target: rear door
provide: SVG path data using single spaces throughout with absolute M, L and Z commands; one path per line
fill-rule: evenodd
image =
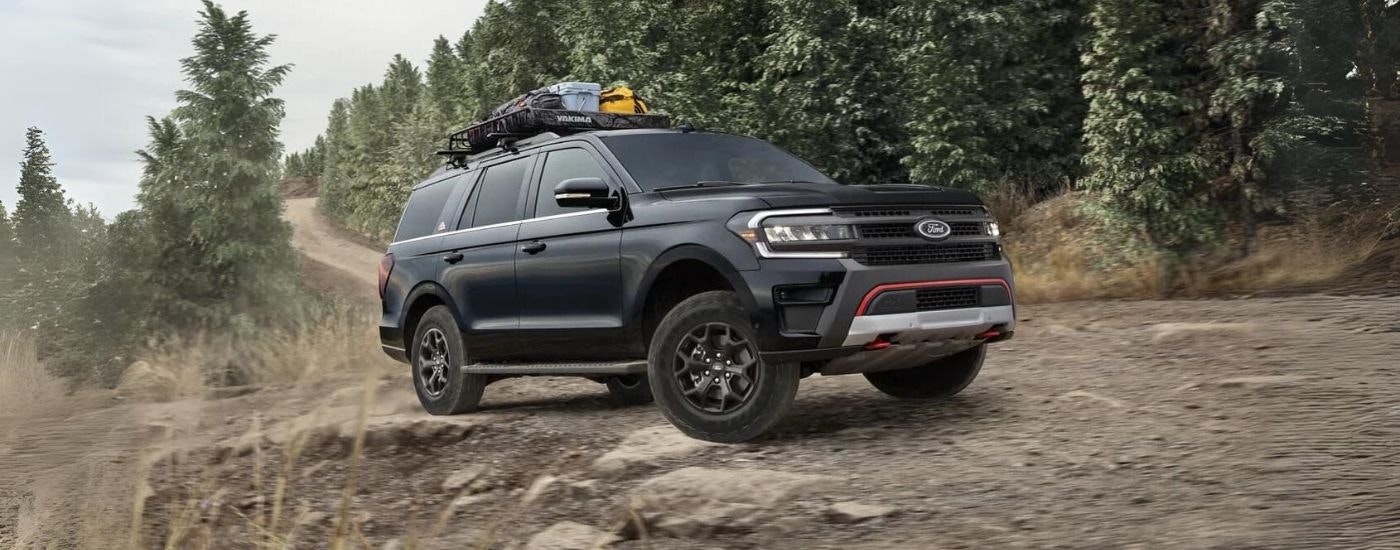
M 514 267 L 517 235 L 523 215 L 527 190 L 525 183 L 533 158 L 522 156 L 485 166 L 480 179 L 466 202 L 458 223 L 458 231 L 444 235 L 442 243 L 444 268 L 439 280 L 452 296 L 462 317 L 469 361 L 487 361 L 515 358 L 519 353 L 518 340 L 514 337 L 520 323 Z
M 553 190 L 562 180 L 583 177 L 598 177 L 618 188 L 618 179 L 588 143 L 572 143 L 540 153 L 529 199 L 531 215 L 521 224 L 516 255 L 521 335 L 530 359 L 550 360 L 606 359 L 621 358 L 623 341 L 622 286 L 620 259 L 621 230 L 607 209 L 563 208 L 555 202 Z

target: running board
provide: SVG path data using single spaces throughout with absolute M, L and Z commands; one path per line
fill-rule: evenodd
M 645 374 L 647 370 L 647 361 L 633 361 L 629 362 L 562 363 L 504 364 L 476 363 L 462 367 L 462 372 L 470 374 L 506 374 L 529 375 L 624 375 Z

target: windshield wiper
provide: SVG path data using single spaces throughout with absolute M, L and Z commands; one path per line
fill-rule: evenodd
M 674 190 L 700 188 L 721 187 L 746 185 L 745 183 L 729 181 L 698 181 L 691 184 L 663 187 L 654 189 L 655 192 Z

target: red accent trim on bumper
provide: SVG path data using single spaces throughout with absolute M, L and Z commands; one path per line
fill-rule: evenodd
M 865 294 L 858 307 L 856 316 L 864 315 L 868 306 L 879 294 L 886 291 L 945 286 L 981 285 L 996 284 L 1005 287 L 1009 295 L 1013 295 L 1009 285 L 1004 279 L 960 279 L 954 280 L 896 283 L 890 283 L 878 285 Z

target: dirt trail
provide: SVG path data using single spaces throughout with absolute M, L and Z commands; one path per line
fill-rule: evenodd
M 338 270 L 362 283 L 365 295 L 373 296 L 376 282 L 378 262 L 384 253 L 345 238 L 317 210 L 317 198 L 287 198 L 284 216 L 293 226 L 293 245 L 307 257 L 314 261 Z
M 677 436 L 653 406 L 616 408 L 598 383 L 568 378 L 511 379 L 487 387 L 482 412 L 448 418 L 427 416 L 417 408 L 406 369 L 378 380 L 350 515 L 354 540 L 366 547 L 517 548 L 533 538 L 566 532 L 585 546 L 617 531 L 622 548 L 1400 548 L 1400 297 L 1306 296 L 1236 300 L 1080 302 L 1022 307 L 1017 337 L 994 348 L 978 381 L 954 399 L 941 403 L 898 401 L 877 393 L 859 376 L 807 378 L 787 419 L 765 440 L 743 445 L 697 445 Z M 286 507 L 294 547 L 326 547 L 344 494 L 361 381 L 342 379 L 207 402 L 138 405 L 86 402 L 0 431 L 0 547 L 6 547 L 6 522 L 16 517 L 25 547 L 116 546 L 62 533 L 107 528 L 114 534 L 129 516 L 131 482 L 104 484 L 101 479 L 136 473 L 131 448 L 156 440 L 183 450 L 150 470 L 147 533 L 158 539 L 181 516 L 218 547 L 254 547 L 261 539 L 251 518 L 266 513 L 273 479 L 290 447 L 302 451 L 291 470 Z M 287 203 L 299 248 L 316 261 L 372 282 L 377 252 L 340 238 L 316 216 L 312 199 Z M 67 496 L 57 506 L 37 507 L 3 494 L 10 487 L 44 489 L 36 494 Z
M 629 517 L 646 521 L 646 529 L 620 529 L 623 548 L 1400 548 L 1400 348 L 1400 298 L 1303 296 L 1278 299 L 1072 303 L 1024 307 L 1016 339 L 995 348 L 975 385 L 945 403 L 897 401 L 880 395 L 859 376 L 805 379 L 789 418 L 768 439 L 744 445 L 698 445 L 674 434 L 653 406 L 615 408 L 600 384 L 576 379 L 543 378 L 506 380 L 488 387 L 482 412 L 445 419 L 418 412 L 406 372 L 381 380 L 354 499 L 355 528 L 372 546 L 419 543 L 431 549 L 482 545 L 510 548 L 543 532 L 585 528 L 612 531 Z M 347 422 L 357 389 L 332 392 L 328 386 L 311 399 L 263 392 L 222 405 L 260 411 L 269 432 L 302 429 L 310 435 L 288 507 L 307 511 L 296 535 L 298 545 L 324 546 L 346 478 Z M 236 440 L 194 454 L 188 466 L 158 470 L 154 503 L 179 503 L 184 491 L 213 472 L 227 507 L 257 501 L 250 474 L 259 459 L 273 472 L 283 449 L 274 438 L 264 440 L 265 458 L 238 456 Z M 206 518 L 212 536 L 225 541 L 255 536 L 247 521 L 226 512 Z M 247 415 L 218 429 L 239 435 L 251 427 Z M 318 407 L 327 422 L 306 424 L 301 412 Z

